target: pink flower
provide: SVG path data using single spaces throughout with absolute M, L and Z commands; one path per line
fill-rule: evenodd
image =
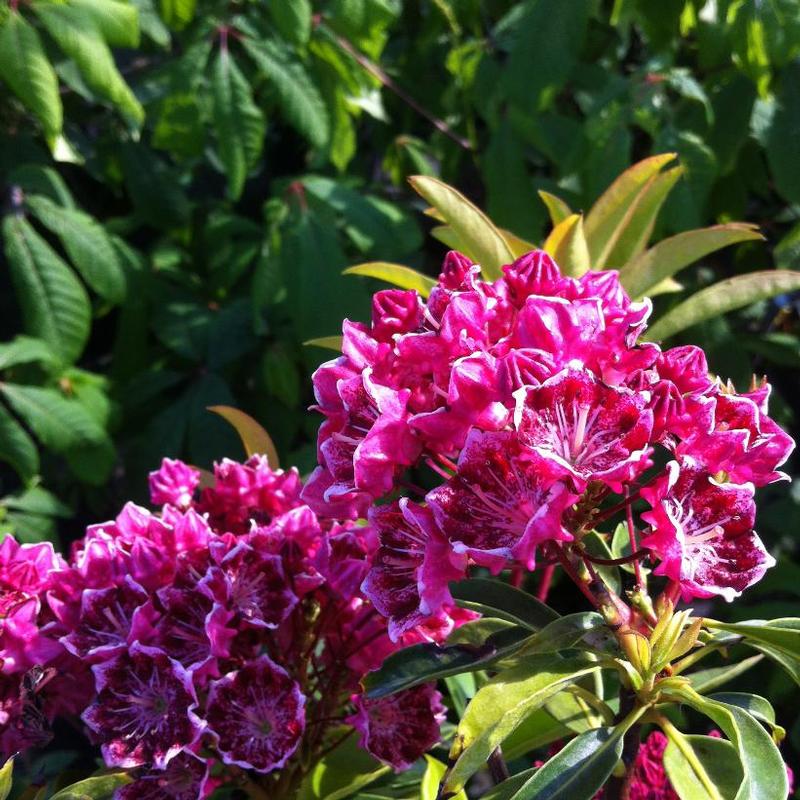
M 190 673 L 160 650 L 134 642 L 129 649 L 93 667 L 98 692 L 96 700 L 81 716 L 102 744 L 102 751 L 107 765 L 127 768 L 150 764 L 163 770 L 172 759 L 199 739 L 206 724 L 196 715 L 197 701 Z
M 666 472 L 653 485 L 642 490 L 642 496 L 654 509 L 641 516 L 652 527 L 641 543 L 661 559 L 655 574 L 665 575 L 680 583 L 684 598 L 721 596 L 730 601 L 755 582 L 775 563 L 752 528 L 755 516 L 754 491 L 752 484 L 719 483 L 691 459 L 685 458 L 680 462 L 670 462 Z
M 659 731 L 653 731 L 641 745 L 632 769 L 629 793 L 630 800 L 681 800 L 670 784 L 664 768 L 663 757 L 668 741 L 666 736 Z
M 650 449 L 648 445 L 652 424 L 652 412 L 645 407 L 649 397 L 645 394 L 607 386 L 588 371 L 580 369 L 565 369 L 538 387 L 529 387 L 518 390 L 515 424 L 523 444 L 542 459 L 555 474 L 570 478 L 577 491 L 583 491 L 590 481 L 602 481 L 618 492 L 623 482 L 629 481 L 647 468 Z
M 368 699 L 360 695 L 355 698 L 356 713 L 347 720 L 360 733 L 360 745 L 374 756 L 399 771 L 409 767 L 439 740 L 441 724 L 445 717 L 445 710 L 441 702 L 441 696 L 432 685 L 425 684 L 380 699 Z
M 515 434 L 509 431 L 485 433 L 474 429 L 470 434 L 460 456 L 455 476 L 429 493 L 426 498 L 441 529 L 448 538 L 455 552 L 466 554 L 477 563 L 499 570 L 509 561 L 516 558 L 533 569 L 536 546 L 547 540 L 569 541 L 573 537 L 561 524 L 562 513 L 579 498 L 563 481 L 555 479 L 543 468 L 538 457 L 530 457 Z
M 452 603 L 448 583 L 463 576 L 465 571 L 465 559 L 451 553 L 446 539 L 436 525 L 430 509 L 412 504 L 405 498 L 398 503 L 372 508 L 369 521 L 377 533 L 380 545 L 363 585 L 363 592 L 379 612 L 389 619 L 389 636 L 395 641 L 405 632 L 433 619 L 447 617 L 447 606 Z
M 169 762 L 164 770 L 148 771 L 138 775 L 134 781 L 116 790 L 114 794 L 114 800 L 204 800 L 210 795 L 213 788 L 209 779 L 209 761 L 184 750 Z
M 150 473 L 148 477 L 151 501 L 155 505 L 163 505 L 168 504 L 181 508 L 186 508 L 191 504 L 194 494 L 200 482 L 200 472 L 180 461 L 164 458 L 158 470 Z
M 282 767 L 297 748 L 305 726 L 304 708 L 306 700 L 296 681 L 265 655 L 212 683 L 206 708 L 209 731 L 224 762 L 265 773 Z

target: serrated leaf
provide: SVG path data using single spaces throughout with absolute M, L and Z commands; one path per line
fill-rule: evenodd
M 585 219 L 585 231 L 589 247 L 593 268 L 601 269 L 612 250 L 619 233 L 619 229 L 634 202 L 650 179 L 676 158 L 676 153 L 665 153 L 645 159 L 632 166 L 620 175 L 592 206 Z
M 21 425 L 8 412 L 4 406 L 0 405 L 0 460 L 10 464 L 23 481 L 28 481 L 39 472 L 39 455 L 34 441 Z
M 25 326 L 31 334 L 46 341 L 66 362 L 71 363 L 81 354 L 89 334 L 90 316 L 89 300 L 83 287 L 70 269 L 43 238 L 36 232 L 24 218 L 17 216 L 7 216 L 3 222 L 6 255 L 10 266 L 12 279 L 22 308 Z
M 0 26 L 0 76 L 20 100 L 38 118 L 51 144 L 62 130 L 63 114 L 57 76 L 45 53 L 43 45 L 37 31 L 16 10 L 12 10 Z
M 222 49 L 213 64 L 211 81 L 213 114 L 218 151 L 227 172 L 229 197 L 239 199 L 249 171 L 257 161 L 262 150 L 265 131 L 265 121 L 261 110 L 255 105 L 249 83 L 226 49 Z
M 513 255 L 502 235 L 489 218 L 454 188 L 435 178 L 424 176 L 411 176 L 409 180 L 413 188 L 426 200 L 438 210 L 455 233 L 459 240 L 464 243 L 464 253 L 481 266 L 484 277 L 489 281 L 501 277 L 501 266 L 513 262 Z
M 267 7 L 268 12 L 276 28 L 284 39 L 294 45 L 302 45 L 308 42 L 311 30 L 312 14 L 312 8 L 310 0 L 284 0 L 280 2 L 270 2 Z
M 342 274 L 351 275 L 358 275 L 379 279 L 406 290 L 415 290 L 422 298 L 427 298 L 431 290 L 436 284 L 435 280 L 406 266 L 385 262 L 368 262 L 363 264 L 355 265 L 344 270 Z
M 669 741 L 663 756 L 664 767 L 671 784 L 682 800 L 733 800 L 743 778 L 741 766 L 735 749 L 731 743 L 725 740 L 708 736 L 691 735 L 686 736 L 672 728 L 668 734 Z
M 572 214 L 556 225 L 549 235 L 543 246 L 544 250 L 549 253 L 565 274 L 574 277 L 579 277 L 588 271 L 591 266 L 589 253 L 583 225 L 583 218 L 581 214 Z
M 115 106 L 135 124 L 140 124 L 144 118 L 143 108 L 119 73 L 110 50 L 91 15 L 79 7 L 55 3 L 35 2 L 32 7 L 47 31 L 64 53 L 74 61 L 89 89 Z
M 535 632 L 542 629 L 554 621 L 560 619 L 560 615 L 548 606 L 526 592 L 495 580 L 480 578 L 471 578 L 450 584 L 451 594 L 458 605 L 488 617 L 493 617 L 506 620 Z
M 103 227 L 92 217 L 79 210 L 60 207 L 46 196 L 26 196 L 26 202 L 41 223 L 58 236 L 71 260 L 89 286 L 99 295 L 115 306 L 124 299 L 126 290 L 125 274 L 110 238 Z
M 556 226 L 572 215 L 572 211 L 567 203 L 555 195 L 541 189 L 538 193 L 548 211 L 552 225 Z
M 471 776 L 484 765 L 492 752 L 523 722 L 526 717 L 554 695 L 579 678 L 597 669 L 597 665 L 581 659 L 563 659 L 555 655 L 536 655 L 521 661 L 518 666 L 500 673 L 481 688 L 470 703 L 458 727 L 449 757 L 453 764 L 444 784 L 445 791 L 452 792 L 460 791 Z
M 648 291 L 686 267 L 708 254 L 738 242 L 763 239 L 757 226 L 746 223 L 728 223 L 678 234 L 663 240 L 625 264 L 620 271 L 620 281 L 631 296 L 637 298 L 646 295 Z
M 51 796 L 49 800 L 109 800 L 116 789 L 133 782 L 133 778 L 126 772 L 120 771 L 115 771 L 104 774 L 96 775 L 66 787 Z
M 70 6 L 81 9 L 92 21 L 107 43 L 114 47 L 136 48 L 140 45 L 139 26 L 139 16 L 137 8 L 132 4 L 118 0 L 68 0 Z
M 759 301 L 800 289 L 800 272 L 785 270 L 771 270 L 740 275 L 720 282 L 702 290 L 666 313 L 647 332 L 645 337 L 653 341 L 666 339 L 696 324 Z
M 92 444 L 98 444 L 106 440 L 106 434 L 102 427 L 88 411 L 77 400 L 66 398 L 55 389 L 7 383 L 1 383 L 0 391 L 14 411 L 22 418 L 44 445 L 59 453 L 63 453 L 73 447 Z
M 222 417 L 235 429 L 241 440 L 248 457 L 257 454 L 266 456 L 271 469 L 279 469 L 279 460 L 276 448 L 271 438 L 265 429 L 252 417 L 238 409 L 226 406 L 208 406 L 208 410 Z
M 307 138 L 314 147 L 323 147 L 330 137 L 330 122 L 327 109 L 321 95 L 302 63 L 295 58 L 291 51 L 274 40 L 257 40 L 248 37 L 243 39 L 245 49 L 277 94 L 282 111 L 288 122 Z
M 420 684 L 441 678 L 487 668 L 501 659 L 514 654 L 530 636 L 530 632 L 517 626 L 509 626 L 498 629 L 487 624 L 488 620 L 479 620 L 473 623 L 467 623 L 473 630 L 470 642 L 449 643 L 442 645 L 426 642 L 406 647 L 387 657 L 379 669 L 369 673 L 361 680 L 368 697 L 375 698 L 384 697 Z

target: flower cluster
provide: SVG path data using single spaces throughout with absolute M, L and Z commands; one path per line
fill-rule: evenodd
M 673 597 L 734 597 L 760 578 L 773 561 L 754 531 L 754 488 L 782 478 L 779 469 L 794 443 L 766 413 L 770 387 L 762 382 L 743 395 L 711 376 L 702 349 L 689 346 L 666 350 L 640 339 L 651 310 L 650 301 L 632 302 L 613 271 L 589 272 L 577 279 L 564 276 L 547 253 L 534 250 L 504 268 L 501 279 L 482 281 L 479 268 L 457 252 L 448 253 L 440 278 L 425 301 L 415 291 L 385 290 L 374 295 L 371 324 L 344 322 L 342 356 L 321 366 L 313 377 L 318 410 L 325 416 L 318 439 L 319 465 L 302 495 L 318 513 L 350 518 L 369 517 L 381 544 L 363 589 L 390 621 L 393 638 L 422 623 L 446 624 L 449 582 L 474 563 L 497 571 L 507 565 L 533 570 L 538 559 L 570 566 L 568 552 L 584 557 L 580 539 L 600 522 L 645 500 L 650 508 L 629 525 L 631 538 L 657 565 L 654 572 L 669 579 Z
M 58 653 L 90 667 L 90 698 L 84 696 L 82 716 L 107 765 L 133 769 L 136 780 L 118 791 L 117 800 L 197 800 L 221 783 L 239 780 L 243 769 L 267 790 L 281 779 L 281 792 L 296 786 L 310 762 L 339 736 L 356 733 L 367 751 L 399 770 L 405 768 L 438 740 L 443 711 L 437 691 L 425 685 L 380 702 L 360 697 L 359 679 L 398 646 L 389 639 L 386 622 L 358 591 L 376 546 L 369 528 L 320 520 L 300 499 L 302 484 L 296 471 L 273 470 L 257 455 L 242 464 L 227 460 L 217 464 L 211 485 L 200 488 L 200 472 L 180 462 L 168 460 L 149 479 L 156 513 L 129 502 L 114 521 L 90 527 L 65 564 L 48 547 L 22 549 L 9 538 L 3 543 L 1 581 L 11 572 L 13 588 L 25 593 L 2 618 L 3 671 L 21 672 L 35 664 L 50 664 Z M 36 622 L 44 592 L 53 634 L 41 637 Z
M 49 543 L 21 545 L 8 535 L 0 543 L 0 760 L 25 748 L 45 745 L 51 738 L 50 726 L 58 714 L 78 713 L 86 703 L 91 693 L 90 676 L 80 661 L 71 657 L 59 642 L 60 629 L 49 600 L 50 594 L 69 571 L 66 564 Z

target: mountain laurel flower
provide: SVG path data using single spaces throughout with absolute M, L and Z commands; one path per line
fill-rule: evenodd
M 412 291 L 391 290 L 375 294 L 370 324 L 344 322 L 342 355 L 322 365 L 313 376 L 318 409 L 325 417 L 318 436 L 319 465 L 302 494 L 319 516 L 369 519 L 380 544 L 362 589 L 389 621 L 392 637 L 401 638 L 406 630 L 439 626 L 449 613 L 447 582 L 464 575 L 470 566 L 532 570 L 539 564 L 565 564 L 586 554 L 581 539 L 605 519 L 626 518 L 638 561 L 648 560 L 655 576 L 665 578 L 671 596 L 735 598 L 775 563 L 755 533 L 754 489 L 785 477 L 780 470 L 795 443 L 768 415 L 769 385 L 762 381 L 741 394 L 711 374 L 703 350 L 689 345 L 668 349 L 642 339 L 652 307 L 649 300 L 634 301 L 625 293 L 616 271 L 589 271 L 577 279 L 563 274 L 548 253 L 535 249 L 503 267 L 500 278 L 488 282 L 466 256 L 451 251 L 427 300 Z

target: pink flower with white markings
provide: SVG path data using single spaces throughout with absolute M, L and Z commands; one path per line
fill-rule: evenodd
M 163 505 L 168 504 L 181 508 L 186 508 L 191 505 L 194 494 L 200 484 L 200 472 L 180 461 L 164 458 L 159 469 L 150 473 L 148 479 L 151 501 L 155 505 Z
M 164 770 L 142 772 L 130 783 L 116 790 L 112 800 L 205 800 L 213 790 L 212 783 L 209 779 L 210 760 L 201 758 L 185 750 L 169 762 Z

